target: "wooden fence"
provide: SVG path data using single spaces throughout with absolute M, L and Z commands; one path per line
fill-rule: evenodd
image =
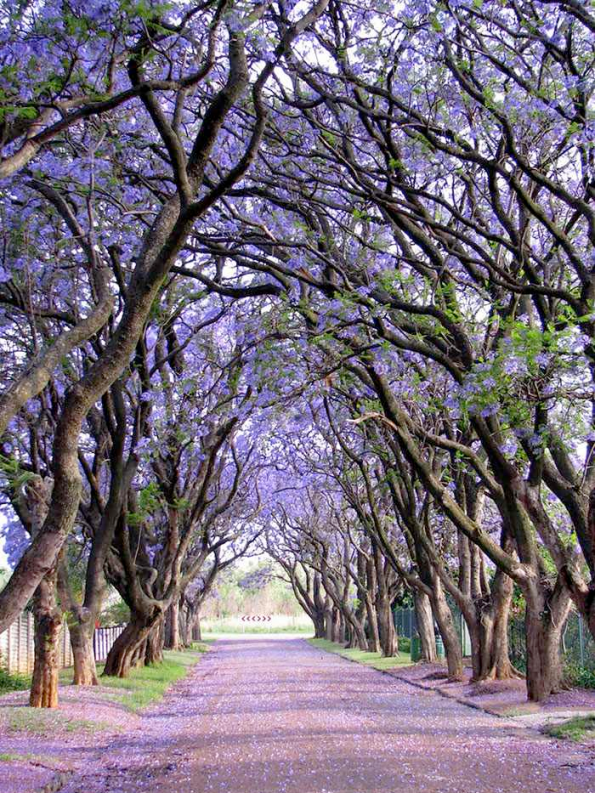
M 0 665 L 11 673 L 29 674 L 33 671 L 34 657 L 34 630 L 33 617 L 31 613 L 25 612 L 5 631 L 0 634 Z M 96 661 L 104 661 L 117 636 L 122 632 L 124 625 L 95 629 L 93 646 Z M 61 669 L 73 666 L 73 660 L 68 627 L 64 622 L 61 633 L 59 651 L 59 662 Z

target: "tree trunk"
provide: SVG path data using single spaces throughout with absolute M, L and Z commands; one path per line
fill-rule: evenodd
M 420 638 L 421 648 L 421 663 L 432 663 L 436 661 L 436 651 L 434 625 L 434 621 L 431 604 L 428 596 L 423 592 L 414 590 L 413 594 L 417 625 L 417 630 Z
M 160 620 L 153 628 L 147 637 L 145 651 L 145 664 L 149 665 L 163 663 L 164 632 L 164 625 L 163 620 Z
M 355 612 L 353 612 L 348 615 L 345 615 L 344 620 L 347 628 L 348 636 L 348 642 L 347 646 L 352 649 L 356 648 L 367 652 L 368 645 L 361 617 Z
M 469 634 L 471 645 L 471 652 L 472 674 L 471 681 L 475 682 L 482 679 L 482 671 L 486 665 L 485 663 L 490 655 L 490 650 L 492 646 L 493 629 L 493 620 L 491 615 L 487 609 L 485 615 L 477 616 L 473 603 L 470 608 L 473 613 L 470 615 L 464 615 Z
M 31 707 L 56 708 L 58 703 L 58 646 L 62 621 L 62 614 L 57 602 L 57 572 L 60 559 L 56 558 L 54 563 L 41 578 L 33 593 L 34 637 L 34 663 L 29 702 Z M 51 478 L 34 475 L 26 484 L 17 498 L 16 509 L 26 529 L 36 543 L 48 514 L 48 510 L 54 483 Z M 14 575 L 6 589 L 17 579 Z M 18 567 L 22 569 L 23 559 Z
M 130 670 L 138 661 L 138 653 L 155 624 L 157 617 L 146 619 L 139 615 L 132 617 L 130 621 L 114 643 L 107 657 L 103 675 L 123 678 L 128 676 Z
M 508 625 L 513 593 L 513 582 L 503 571 L 498 571 L 493 583 L 490 607 L 482 611 L 478 609 L 477 617 L 479 644 L 479 657 L 474 664 L 474 676 L 477 680 L 498 679 L 510 679 L 519 677 L 519 673 L 514 669 L 509 657 Z
M 378 631 L 378 620 L 376 610 L 370 598 L 368 596 L 366 603 L 367 626 L 368 630 L 367 641 L 367 648 L 369 652 L 377 653 L 381 652 L 379 632 Z
M 558 585 L 552 594 L 543 592 L 543 584 L 537 583 L 525 591 L 526 605 L 525 623 L 527 658 L 527 695 L 529 700 L 538 702 L 544 700 L 551 694 L 560 690 L 562 679 L 562 669 L 560 651 L 561 634 L 567 618 L 570 606 L 570 597 L 567 588 L 560 589 Z
M 344 638 L 344 634 L 342 628 L 342 623 L 340 611 L 337 607 L 333 607 L 331 612 L 332 634 L 332 641 L 336 643 L 341 643 Z
M 393 615 L 388 596 L 384 595 L 376 600 L 376 610 L 378 622 L 378 629 L 381 652 L 384 657 L 394 657 L 398 652 L 398 639 L 395 628 Z
M 365 592 L 358 589 L 358 602 L 357 606 L 351 613 L 351 618 L 350 622 L 351 628 L 350 634 L 353 646 L 363 651 L 367 651 L 368 647 L 367 636 L 366 638 L 364 627 L 366 613 L 365 596 Z
M 355 631 L 350 623 L 347 623 L 346 636 L 346 649 L 353 649 L 357 648 L 357 636 Z
M 398 640 L 395 628 L 387 575 L 390 569 L 387 562 L 382 553 L 378 543 L 372 542 L 376 584 L 376 596 L 375 603 L 381 652 L 384 657 L 392 657 L 398 653 Z
M 172 650 L 180 650 L 180 638 L 179 603 L 178 599 L 174 599 L 167 610 L 166 614 L 165 637 L 165 648 Z
M 315 637 L 319 639 L 325 638 L 325 618 L 323 612 L 315 612 L 312 620 L 314 625 Z
M 492 660 L 492 667 L 486 678 L 494 677 L 499 680 L 517 678 L 522 676 L 514 667 L 510 660 L 509 647 L 509 621 L 513 590 L 513 583 L 511 580 L 511 588 L 510 597 L 496 609 L 494 624 L 493 655 Z
M 192 632 L 193 610 L 187 605 L 183 603 L 180 607 L 180 638 L 182 647 L 187 648 L 191 646 L 192 640 Z
M 357 648 L 363 651 L 368 651 L 368 641 L 365 633 L 363 620 L 358 620 L 355 624 L 354 629 L 356 636 L 356 644 Z
M 342 643 L 346 643 L 348 639 L 349 624 L 340 608 L 339 610 L 339 641 Z
M 325 606 L 325 638 L 329 641 L 333 641 L 333 613 L 332 608 L 328 602 Z
M 431 601 L 433 614 L 443 641 L 445 650 L 449 680 L 456 681 L 465 681 L 462 652 L 459 638 L 454 625 L 451 611 L 446 601 L 440 580 L 434 573 Z
M 202 641 L 202 635 L 201 626 L 200 613 L 196 613 L 193 623 L 192 630 L 192 641 Z
M 31 707 L 42 708 L 55 708 L 58 704 L 58 650 L 62 618 L 56 602 L 56 573 L 55 568 L 42 580 L 34 594 L 33 602 L 34 620 L 34 641 L 35 647 L 34 664 L 29 703 Z
M 313 606 L 313 619 L 315 630 L 315 638 L 327 638 L 327 635 L 326 624 L 327 626 L 325 603 L 322 593 L 321 574 L 317 572 L 313 575 L 312 586 L 312 596 L 311 598 Z
M 95 658 L 93 648 L 93 635 L 94 627 L 93 623 L 82 623 L 74 618 L 69 624 L 70 641 L 73 655 L 74 667 L 74 671 L 73 684 L 83 686 L 98 685 L 98 680 Z

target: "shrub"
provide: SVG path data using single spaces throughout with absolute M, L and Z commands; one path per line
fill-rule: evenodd
M 564 678 L 565 682 L 572 687 L 577 687 L 595 689 L 595 668 L 581 667 L 579 663 L 567 662 L 564 666 Z
M 30 679 L 27 675 L 9 673 L 4 667 L 0 666 L 0 694 L 18 690 L 25 690 L 29 688 L 30 684 Z

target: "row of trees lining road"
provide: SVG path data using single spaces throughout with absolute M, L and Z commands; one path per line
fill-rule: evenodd
M 528 698 L 540 701 L 561 686 L 560 635 L 570 608 L 580 611 L 595 636 L 595 346 L 593 15 L 575 2 L 385 2 L 208 2 L 202 3 L 24 3 L 3 6 L 0 98 L 3 190 L 0 318 L 3 326 L 0 419 L 5 528 L 15 572 L 0 596 L 0 628 L 5 628 L 33 596 L 38 651 L 31 703 L 56 704 L 55 638 L 64 613 L 72 629 L 76 683 L 96 682 L 90 641 L 107 580 L 130 606 L 131 620 L 110 654 L 105 673 L 125 676 L 133 663 L 158 660 L 165 640 L 175 648 L 187 632 L 190 598 L 206 598 L 220 569 L 261 546 L 278 562 L 319 634 L 393 654 L 397 648 L 390 606 L 407 591 L 415 599 L 425 659 L 433 660 L 433 622 L 442 634 L 451 678 L 464 675 L 450 604 L 460 608 L 472 639 L 474 679 L 517 675 L 508 658 L 507 625 L 513 597 L 525 606 Z
M 290 20 L 284 11 L 250 3 L 235 7 L 223 0 L 196 5 L 147 3 L 8 4 L 3 10 L 3 135 L 10 162 L 22 165 L 5 190 L 2 300 L 8 326 L 4 342 L 8 386 L 0 403 L 1 431 L 9 431 L 5 449 L 7 497 L 33 536 L 0 597 L 0 627 L 6 627 L 35 592 L 37 659 L 30 703 L 52 706 L 56 697 L 55 639 L 60 618 L 55 595 L 64 544 L 78 522 L 92 542 L 83 604 L 67 600 L 79 640 L 77 681 L 94 681 L 89 641 L 99 594 L 98 575 L 105 570 L 132 610 L 132 619 L 107 660 L 106 672 L 125 675 L 131 663 L 147 651 L 152 660 L 160 653 L 152 640 L 164 613 L 201 568 L 206 556 L 236 539 L 236 521 L 211 540 L 243 486 L 249 454 L 236 451 L 233 438 L 249 412 L 250 389 L 242 387 L 242 350 L 221 342 L 221 327 L 203 354 L 191 344 L 219 312 L 217 305 L 201 306 L 202 283 L 188 276 L 177 305 L 172 298 L 173 271 L 195 257 L 193 231 L 199 219 L 241 179 L 256 155 L 269 114 L 262 95 L 275 66 L 297 36 L 320 16 L 329 0 L 322 0 Z M 50 137 L 34 165 L 18 153 L 30 150 L 40 124 Z M 251 108 L 252 122 L 241 136 L 230 133 L 242 103 Z M 154 441 L 155 456 L 146 463 L 151 479 L 143 484 L 142 449 Z M 161 412 L 152 416 L 151 381 L 160 382 Z M 260 52 L 257 30 L 272 38 L 270 54 Z M 184 436 L 184 417 L 195 432 Z M 27 62 L 28 81 L 18 66 Z M 26 422 L 25 444 L 18 431 Z M 227 345 L 227 361 L 217 354 Z M 57 138 L 52 131 L 62 121 Z

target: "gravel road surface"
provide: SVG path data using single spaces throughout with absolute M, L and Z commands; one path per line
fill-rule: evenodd
M 176 687 L 166 700 L 142 719 L 141 728 L 118 738 L 87 770 L 64 788 L 64 793 L 255 793 L 542 793 L 587 793 L 595 790 L 595 751 L 554 740 L 427 691 L 423 691 L 381 673 L 311 647 L 304 640 L 292 638 L 240 638 L 219 641 L 186 681 Z

